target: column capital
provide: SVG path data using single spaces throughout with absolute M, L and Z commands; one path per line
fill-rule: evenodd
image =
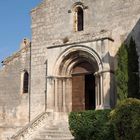
M 47 79 L 71 79 L 73 77 L 71 76 L 46 76 Z
M 103 69 L 105 70 L 95 72 L 94 74 L 95 76 L 102 75 L 104 73 L 110 73 L 114 74 L 114 70 L 107 69 Z

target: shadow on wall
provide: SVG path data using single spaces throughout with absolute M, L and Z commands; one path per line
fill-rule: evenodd
M 140 19 L 139 19 L 136 24 L 131 31 L 125 38 L 120 47 L 114 59 L 117 60 L 117 67 L 115 73 L 116 86 L 117 94 L 117 99 L 118 101 L 128 97 L 136 98 L 140 98 L 139 85 L 139 80 L 140 66 L 139 62 L 140 48 Z

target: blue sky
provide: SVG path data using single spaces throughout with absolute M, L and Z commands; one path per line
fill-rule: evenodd
M 31 20 L 30 13 L 31 9 L 37 6 L 42 0 L 1 0 L 0 9 L 0 62 L 6 57 L 10 55 L 14 52 L 19 49 L 19 47 L 21 40 L 25 37 L 31 38 L 31 30 L 30 28 L 31 24 Z

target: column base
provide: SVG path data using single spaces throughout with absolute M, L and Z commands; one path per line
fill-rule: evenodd
M 107 109 L 111 109 L 110 105 L 99 105 L 101 106 L 96 106 L 96 110 L 102 110 Z

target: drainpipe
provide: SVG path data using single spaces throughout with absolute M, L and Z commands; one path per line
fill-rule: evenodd
M 46 69 L 45 82 L 45 113 L 47 109 L 47 64 L 48 64 L 46 59 L 45 66 L 46 64 Z
M 29 45 L 30 52 L 29 65 L 29 74 L 30 72 L 29 77 L 29 123 L 31 120 L 31 53 L 32 55 L 31 50 L 31 41 L 30 43 L 30 47 Z

